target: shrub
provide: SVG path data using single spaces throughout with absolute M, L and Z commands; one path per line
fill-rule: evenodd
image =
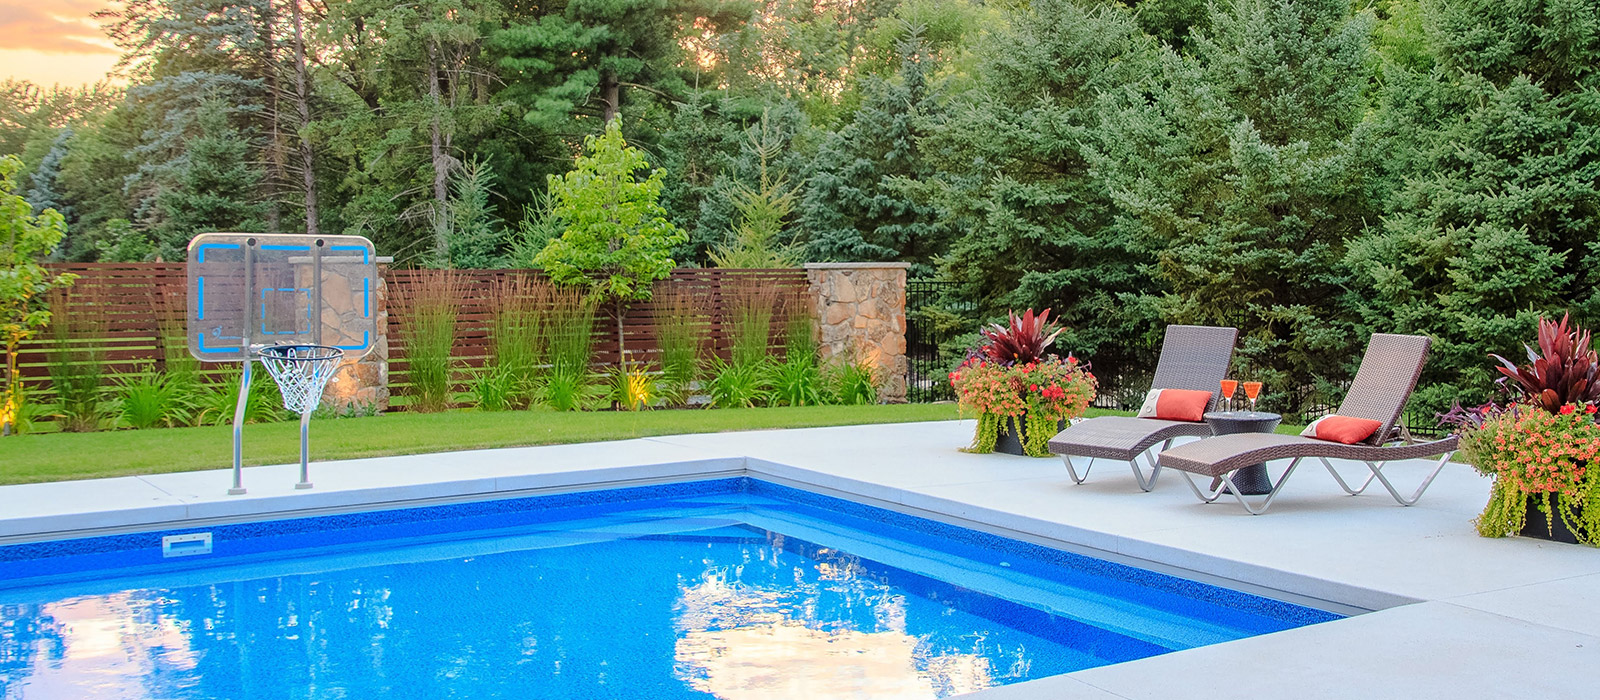
M 1008 312 L 1008 325 L 993 324 L 979 332 L 985 341 L 979 350 L 990 361 L 1006 366 L 1036 362 L 1045 358 L 1045 350 L 1062 331 L 1048 321 L 1050 309 L 1046 309 L 1037 315 L 1029 308 L 1021 317 L 1014 312 Z
M 859 353 L 848 359 L 841 359 L 832 366 L 829 384 L 835 402 L 846 405 L 863 405 L 876 404 L 879 400 L 879 382 L 876 366 L 867 358 Z
M 521 392 L 518 391 L 518 381 L 515 374 L 504 366 L 492 365 L 476 370 L 472 383 L 473 404 L 482 411 L 503 411 L 517 408 Z
M 645 409 L 655 397 L 657 379 L 645 363 L 626 361 L 612 368 L 609 374 L 610 384 L 608 397 L 619 409 L 634 411 Z
M 231 423 L 237 406 L 241 375 L 232 374 L 217 382 L 201 382 L 199 392 L 191 401 L 192 420 L 195 425 L 223 425 Z M 273 422 L 285 419 L 288 413 L 282 406 L 281 394 L 275 383 L 265 371 L 258 369 L 254 374 L 249 394 L 246 398 L 245 423 Z
M 764 362 L 730 362 L 714 356 L 709 361 L 710 376 L 706 388 L 713 406 L 719 408 L 738 408 L 755 406 L 765 393 Z
M 455 363 L 452 357 L 462 286 L 460 278 L 450 270 L 419 270 L 411 283 L 392 286 L 396 309 L 400 313 L 399 335 L 405 351 L 409 383 L 403 393 L 409 398 L 408 409 L 421 412 L 436 412 L 448 409 L 452 403 L 452 373 Z
M 809 314 L 795 313 L 791 310 L 788 323 L 784 360 L 770 365 L 767 382 L 770 387 L 770 404 L 796 406 L 819 405 L 827 402 L 827 392 L 823 376 L 819 366 L 814 338 L 814 324 Z

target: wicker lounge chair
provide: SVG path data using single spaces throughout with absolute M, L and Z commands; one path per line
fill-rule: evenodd
M 1049 443 L 1049 451 L 1061 457 L 1073 482 L 1082 485 L 1097 458 L 1128 463 L 1141 489 L 1147 492 L 1153 488 L 1160 469 L 1150 449 L 1158 443 L 1168 448 L 1175 438 L 1187 436 L 1203 437 L 1212 435 L 1212 429 L 1205 423 L 1161 420 L 1134 417 L 1108 416 L 1078 422 L 1057 434 Z M 1151 388 L 1204 390 L 1214 393 L 1208 408 L 1215 403 L 1220 381 L 1226 376 L 1237 335 L 1236 328 L 1172 325 L 1167 330 Z M 1072 461 L 1074 457 L 1085 457 L 1090 460 L 1080 476 Z M 1142 472 L 1137 460 L 1142 454 L 1149 468 L 1148 477 Z
M 1457 449 L 1457 436 L 1421 443 L 1397 442 L 1403 434 L 1395 425 L 1416 383 L 1431 343 L 1427 337 L 1406 335 L 1374 334 L 1348 393 L 1336 414 L 1379 421 L 1381 426 L 1364 442 L 1349 445 L 1297 435 L 1267 434 L 1230 434 L 1196 441 L 1164 451 L 1158 457 L 1158 465 L 1181 471 L 1198 498 L 1208 503 L 1230 492 L 1252 514 L 1264 514 L 1298 464 L 1306 458 L 1319 459 L 1349 495 L 1359 495 L 1376 479 L 1403 506 L 1414 505 Z M 1288 469 L 1258 504 L 1249 503 L 1234 487 L 1231 475 L 1242 467 L 1281 459 L 1291 459 Z M 1409 497 L 1402 496 L 1381 470 L 1391 461 L 1438 456 L 1438 463 Z M 1365 464 L 1371 473 L 1359 487 L 1352 488 L 1330 462 L 1329 458 L 1349 459 Z M 1210 488 L 1203 490 L 1194 481 L 1194 475 L 1213 478 Z

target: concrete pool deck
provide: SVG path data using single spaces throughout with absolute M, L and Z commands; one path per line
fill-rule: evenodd
M 1323 469 L 1301 468 L 1266 516 L 1249 516 L 1235 503 L 1200 504 L 1176 474 L 1164 474 L 1152 493 L 1139 492 L 1125 466 L 1098 462 L 1084 486 L 1071 484 L 1059 461 L 960 453 L 972 430 L 968 421 L 673 436 L 594 444 L 505 449 L 314 463 L 312 491 L 295 491 L 297 464 L 250 468 L 245 473 L 246 496 L 225 496 L 231 475 L 225 470 L 0 487 L 0 544 L 90 534 L 182 526 L 633 484 L 745 475 L 858 500 L 1345 612 L 1376 611 L 1347 619 L 974 693 L 972 700 L 1280 696 L 1303 698 L 1594 698 L 1600 690 L 1600 550 L 1519 538 L 1483 539 L 1470 524 L 1486 500 L 1489 483 L 1464 465 L 1448 465 L 1417 507 L 1401 508 L 1383 490 L 1347 497 Z M 1402 488 L 1422 478 L 1424 464 L 1393 464 L 1386 470 Z

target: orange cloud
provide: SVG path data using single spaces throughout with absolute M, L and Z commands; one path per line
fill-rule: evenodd
M 33 50 L 46 53 L 67 54 L 117 54 L 117 49 L 110 46 L 100 29 L 90 17 L 91 12 L 105 8 L 108 3 L 104 0 L 0 0 L 0 49 L 17 50 Z

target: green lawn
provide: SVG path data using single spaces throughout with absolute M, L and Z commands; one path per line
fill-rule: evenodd
M 958 418 L 956 407 L 950 404 L 851 406 L 623 412 L 554 413 L 541 411 L 489 413 L 461 411 L 438 414 L 397 413 L 375 417 L 313 420 L 311 428 L 312 459 L 323 460 L 518 446 L 587 442 L 690 433 L 942 420 Z M 231 426 L 13 436 L 0 439 L 0 485 L 220 468 L 231 466 Z M 244 459 L 247 466 L 298 461 L 298 421 L 245 426 Z

